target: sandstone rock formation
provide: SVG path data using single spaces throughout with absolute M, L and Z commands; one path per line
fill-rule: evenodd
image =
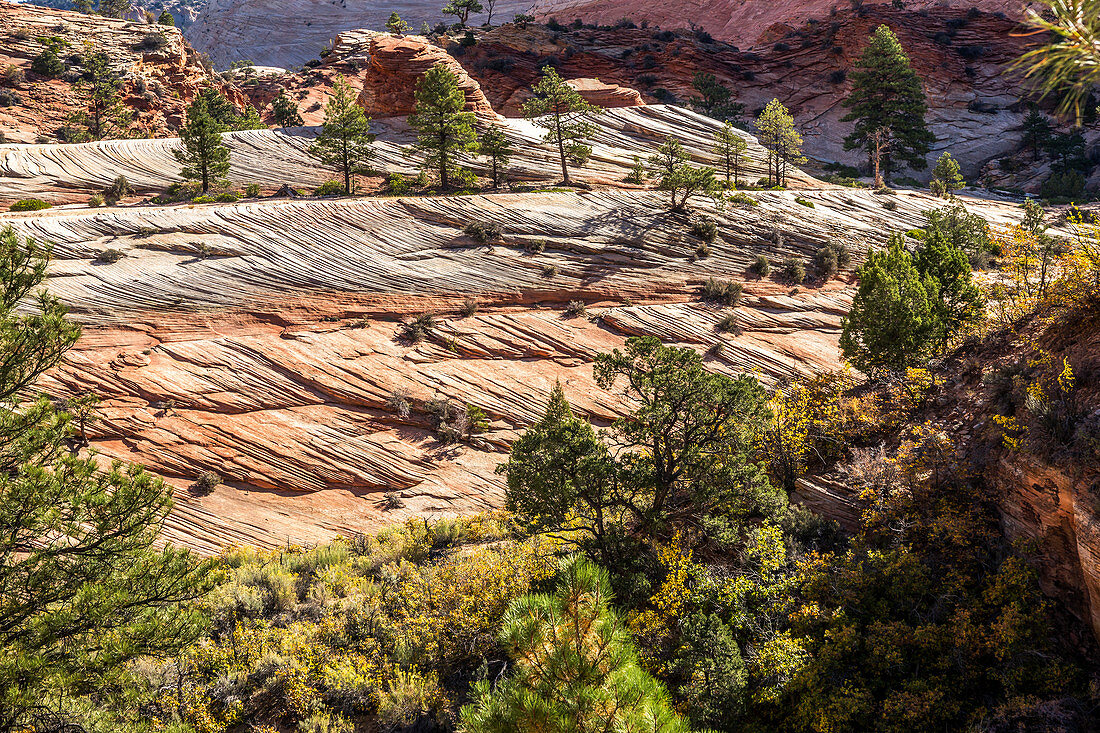
M 382 30 L 391 12 L 398 12 L 416 31 L 424 21 L 433 25 L 442 20 L 454 23 L 455 17 L 444 17 L 439 10 L 444 5 L 436 0 L 398 0 L 384 4 L 371 0 L 344 0 L 337 2 L 322 0 L 286 0 L 275 5 L 264 0 L 210 0 L 198 19 L 187 31 L 187 38 L 197 49 L 210 55 L 220 70 L 234 61 L 249 59 L 260 65 L 288 68 L 296 67 L 317 56 L 323 49 L 331 47 L 334 38 L 342 33 L 357 29 Z M 499 23 L 529 9 L 532 4 L 527 0 L 501 0 L 496 3 L 494 22 Z M 486 19 L 485 14 L 471 17 L 471 25 L 478 25 Z
M 594 78 L 569 79 L 567 83 L 577 91 L 588 102 L 602 108 L 613 108 L 637 106 L 641 106 L 645 103 L 640 93 L 635 89 L 614 84 L 608 84 Z
M 122 173 L 140 194 L 160 194 L 169 184 L 180 181 L 178 164 L 171 152 L 180 143 L 171 139 L 98 142 L 76 145 L 0 146 L 0 205 L 32 195 L 59 203 L 85 200 Z M 688 153 L 700 164 L 715 164 L 711 138 L 719 123 L 682 108 L 654 105 L 613 110 L 593 118 L 598 133 L 592 138 L 593 156 L 587 165 L 576 172 L 578 179 L 596 184 L 619 184 L 629 173 L 635 156 L 645 158 L 664 137 L 673 133 L 681 139 Z M 227 133 L 225 137 L 233 153 L 229 179 L 237 185 L 257 183 L 271 192 L 283 184 L 310 190 L 334 176 L 306 152 L 317 132 L 313 129 L 299 128 L 282 131 L 257 130 Z M 542 140 L 542 130 L 525 120 L 498 120 L 517 150 L 510 167 L 510 176 L 515 181 L 552 182 L 560 180 L 560 170 L 551 150 Z M 405 153 L 414 136 L 403 119 L 375 120 L 373 128 L 377 135 L 374 166 L 381 171 L 415 175 L 420 162 Z M 766 174 L 762 148 L 748 134 L 751 158 L 742 175 L 752 181 Z M 791 186 L 797 188 L 818 184 L 799 171 L 791 176 Z M 476 172 L 484 172 L 486 162 L 472 157 L 463 162 Z
M 639 89 L 649 103 L 677 100 L 684 105 L 697 95 L 691 84 L 696 71 L 710 72 L 731 89 L 750 117 L 776 96 L 791 109 L 805 139 L 805 152 L 819 160 L 859 165 L 865 163 L 862 153 L 843 150 L 843 139 L 851 130 L 851 124 L 839 121 L 848 111 L 841 105 L 852 89 L 846 75 L 861 54 L 873 29 L 883 22 L 895 30 L 924 83 L 929 103 L 928 121 L 937 138 L 929 163 L 947 149 L 962 163 L 965 175 L 976 178 L 983 164 L 1015 151 L 1019 147 L 1021 123 L 1026 112 L 1027 90 L 1006 69 L 1034 40 L 1013 35 L 1019 24 L 1007 15 L 945 8 L 926 13 L 910 2 L 905 10 L 886 4 L 865 3 L 860 11 L 844 8 L 822 20 L 778 28 L 769 43 L 746 51 L 721 42 L 709 42 L 688 31 L 658 33 L 651 29 L 571 29 L 555 32 L 541 26 L 507 26 L 478 33 L 478 43 L 457 58 L 479 82 L 496 111 L 515 116 L 541 65 L 552 62 L 564 78 L 599 78 L 605 82 Z
M 443 50 L 419 36 L 398 37 L 387 33 L 356 33 L 338 37 L 336 46 L 353 47 L 366 45 L 366 69 L 360 78 L 363 88 L 358 101 L 369 115 L 384 117 L 411 115 L 415 108 L 414 94 L 417 82 L 427 71 L 438 64 L 446 65 L 458 77 L 459 85 L 466 97 L 466 109 L 483 116 L 496 116 L 477 81 L 473 80 L 461 65 Z
M 20 103 L 0 108 L 0 132 L 8 142 L 34 142 L 37 138 L 55 135 L 70 115 L 82 107 L 82 98 L 71 85 L 79 76 L 79 54 L 84 52 L 85 42 L 108 55 L 114 70 L 123 76 L 122 100 L 135 117 L 134 133 L 138 135 L 164 135 L 177 128 L 183 119 L 185 106 L 200 89 L 214 84 L 235 103 L 243 104 L 245 100 L 234 88 L 221 81 L 202 65 L 200 57 L 183 41 L 179 29 L 5 2 L 0 4 L 0 70 L 13 66 L 27 78 L 12 89 L 21 99 Z M 31 71 L 31 62 L 44 48 L 39 38 L 58 37 L 64 44 L 63 58 L 73 58 L 72 71 L 58 79 L 42 79 Z

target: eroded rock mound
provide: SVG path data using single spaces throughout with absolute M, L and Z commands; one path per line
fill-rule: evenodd
M 337 46 L 367 46 L 366 67 L 361 76 L 362 89 L 358 101 L 369 115 L 381 117 L 403 116 L 411 114 L 415 108 L 414 94 L 417 82 L 428 70 L 439 64 L 445 65 L 457 75 L 459 85 L 466 97 L 466 110 L 483 115 L 495 116 L 493 109 L 478 84 L 454 58 L 425 38 L 417 36 L 400 37 L 383 33 L 366 33 L 359 31 L 337 39 Z
M 10 105 L 0 106 L 0 131 L 8 142 L 31 143 L 42 137 L 55 138 L 71 114 L 83 108 L 83 94 L 72 85 L 81 77 L 81 57 L 87 50 L 104 52 L 113 70 L 122 77 L 121 100 L 134 116 L 133 135 L 167 135 L 183 122 L 185 106 L 203 87 L 216 86 L 237 105 L 244 105 L 245 97 L 206 68 L 198 54 L 183 40 L 179 30 L 169 27 L 4 2 L 0 4 L 0 70 L 15 69 L 0 84 L 0 88 L 12 95 Z M 45 49 L 44 40 L 57 42 L 66 70 L 53 79 L 35 73 L 31 67 L 33 59 Z

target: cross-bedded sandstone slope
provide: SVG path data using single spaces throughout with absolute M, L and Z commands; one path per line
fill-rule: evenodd
M 537 417 L 553 383 L 559 379 L 576 406 L 604 425 L 621 409 L 621 398 L 593 386 L 590 361 L 597 352 L 620 346 L 629 335 L 650 334 L 706 352 L 710 367 L 731 373 L 754 371 L 767 381 L 835 366 L 840 322 L 850 296 L 844 281 L 798 289 L 745 275 L 755 254 L 806 256 L 827 240 L 844 240 L 858 255 L 893 228 L 911 228 L 936 199 L 902 192 L 892 212 L 871 192 L 837 189 L 800 192 L 815 208 L 800 205 L 794 192 L 756 192 L 760 204 L 718 211 L 696 202 L 719 220 L 719 237 L 702 260 L 685 221 L 664 213 L 664 198 L 655 192 L 601 191 L 430 198 L 273 201 L 245 204 L 58 211 L 3 218 L 23 233 L 56 243 L 50 286 L 87 326 L 82 341 L 44 386 L 57 396 L 89 391 L 104 396 L 103 416 L 92 439 L 104 455 L 142 462 L 180 488 L 166 538 L 208 551 L 236 542 L 270 546 L 368 530 L 407 517 L 451 514 L 500 505 L 503 488 L 493 469 L 519 431 Z M 493 422 L 488 433 L 461 447 L 442 446 L 434 437 L 427 402 L 439 398 L 481 406 Z M 715 326 L 731 310 L 701 303 L 697 285 L 711 276 L 747 282 L 745 302 L 734 310 L 741 332 L 722 333 Z M 417 345 L 400 339 L 400 321 L 425 312 L 438 313 L 439 324 Z M 501 224 L 505 241 L 487 247 L 461 235 L 466 222 Z M 207 497 L 186 488 L 202 470 L 214 470 L 227 481 Z M 1015 216 L 1010 206 L 970 202 L 997 222 Z M 579 299 L 589 303 L 588 316 L 568 317 L 563 305 Z M 390 401 L 393 393 L 407 394 L 412 410 L 404 418 Z M 479 312 L 463 319 L 456 314 L 465 299 L 478 300 Z M 95 261 L 105 248 L 127 255 L 113 264 Z
M 0 203 L 36 195 L 59 202 L 83 201 L 123 174 L 140 194 L 153 194 L 180 180 L 180 166 L 171 153 L 180 143 L 174 139 L 107 141 L 74 145 L 0 145 Z M 659 105 L 611 110 L 592 119 L 599 128 L 591 140 L 594 152 L 588 165 L 575 171 L 578 180 L 622 186 L 636 155 L 646 159 L 667 135 L 675 135 L 698 163 L 716 164 L 712 148 L 716 121 L 681 108 Z M 256 182 L 271 190 L 285 184 L 309 190 L 336 175 L 306 153 L 317 132 L 313 128 L 231 132 L 225 136 L 233 152 L 230 179 L 237 185 Z M 560 168 L 549 146 L 542 142 L 542 130 L 525 120 L 493 120 L 493 124 L 502 124 L 517 150 L 510 166 L 510 176 L 517 181 L 552 182 L 560 180 Z M 376 121 L 373 127 L 377 133 L 375 167 L 381 171 L 416 174 L 420 159 L 405 152 L 414 137 L 402 118 Z M 753 181 L 767 173 L 764 150 L 748 135 L 750 150 L 743 177 Z M 814 179 L 797 171 L 791 175 L 791 186 L 810 186 Z M 467 163 L 475 171 L 484 172 L 484 162 L 472 157 Z

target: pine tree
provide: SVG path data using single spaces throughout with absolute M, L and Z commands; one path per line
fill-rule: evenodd
M 89 137 L 93 140 L 99 140 L 110 137 L 118 137 L 130 127 L 132 116 L 122 103 L 119 94 L 121 79 L 110 69 L 108 56 L 101 51 L 92 50 L 90 42 L 85 47 L 84 62 L 84 75 L 74 86 L 78 92 L 87 92 L 89 99 L 87 109 L 71 116 L 70 121 L 85 128 Z
M 344 77 L 336 76 L 330 96 L 325 106 L 325 115 L 321 131 L 309 152 L 324 164 L 335 168 L 342 174 L 345 194 L 352 195 L 354 177 L 369 170 L 368 164 L 374 154 L 373 144 L 374 138 L 370 131 L 371 121 L 357 101 L 357 95 Z
M 166 8 L 164 8 L 157 19 L 158 25 L 173 27 L 175 26 L 175 19 L 171 12 Z
M 1031 149 L 1033 161 L 1038 161 L 1040 153 L 1044 151 L 1050 139 L 1052 132 L 1050 121 L 1040 112 L 1036 106 L 1032 105 L 1029 110 L 1023 122 L 1022 128 L 1023 132 L 1021 141 L 1022 147 Z
M 471 13 L 479 13 L 483 11 L 483 7 L 479 0 L 449 0 L 447 4 L 442 10 L 445 15 L 452 15 L 458 17 L 460 25 L 465 26 Z
M 535 125 L 547 130 L 544 140 L 558 149 L 563 176 L 563 182 L 568 185 L 571 181 L 568 166 L 569 162 L 582 166 L 591 155 L 592 148 L 583 141 L 595 133 L 597 127 L 585 117 L 589 115 L 600 114 L 604 110 L 589 103 L 571 86 L 562 79 L 554 68 L 546 66 L 540 80 L 533 89 L 533 97 L 523 104 L 524 116 L 533 121 Z
M 409 124 L 419 132 L 414 148 L 426 153 L 425 166 L 438 172 L 441 189 L 446 190 L 450 189 L 452 171 L 461 153 L 474 152 L 478 147 L 477 135 L 474 127 L 475 117 L 473 113 L 465 112 L 466 98 L 455 74 L 447 65 L 440 63 L 430 69 L 418 82 L 415 94 L 416 104 L 415 114 L 408 118 Z
M 207 193 L 212 185 L 220 185 L 230 170 L 230 150 L 223 140 L 221 134 L 226 131 L 226 127 L 215 120 L 207 110 L 206 102 L 200 95 L 189 106 L 187 112 L 187 120 L 180 132 L 180 137 L 183 147 L 173 150 L 174 157 L 184 166 L 182 175 L 185 179 L 201 181 L 202 193 Z
M 665 688 L 641 668 L 627 627 L 610 606 L 610 584 L 605 571 L 582 558 L 567 558 L 562 564 L 559 584 L 553 594 L 528 595 L 514 600 L 504 618 L 500 639 L 514 661 L 514 674 L 493 689 L 486 680 L 475 685 L 472 702 L 461 710 L 462 730 L 466 733 L 574 733 L 582 731 L 647 731 L 651 733 L 690 733 L 687 725 L 674 711 Z
M 514 150 L 509 142 L 507 137 L 501 127 L 493 125 L 481 135 L 479 145 L 479 154 L 489 158 L 490 164 L 490 177 L 494 190 L 506 179 L 507 167 Z
M 670 202 L 672 211 L 680 211 L 685 207 L 691 195 L 698 193 L 713 192 L 716 187 L 713 168 L 702 168 L 692 165 L 688 156 L 681 143 L 674 138 L 669 137 L 658 148 L 656 154 L 649 159 L 655 175 L 659 177 L 658 189 L 670 192 Z
M 855 129 L 844 141 L 845 150 L 862 149 L 867 151 L 874 170 L 876 186 L 883 185 L 883 171 L 894 158 L 918 169 L 926 168 L 925 157 L 936 137 L 927 129 L 924 118 L 927 111 L 926 98 L 920 82 L 896 37 L 887 26 L 881 25 L 874 32 L 855 69 L 849 76 L 853 85 L 853 92 L 843 104 L 851 110 L 841 121 L 855 121 Z
M 746 157 L 748 146 L 745 140 L 728 120 L 715 134 L 715 145 L 712 151 L 718 156 L 724 170 L 727 189 L 732 182 L 733 189 L 737 187 L 742 163 Z
M 22 399 L 44 373 L 56 366 L 81 333 L 79 327 L 65 319 L 65 307 L 45 291 L 32 295 L 45 280 L 47 252 L 31 240 L 21 240 L 9 227 L 0 231 L 0 559 L 0 731 L 53 731 L 84 730 L 64 716 L 61 701 L 115 686 L 129 663 L 141 656 L 172 656 L 194 640 L 206 628 L 190 603 L 211 588 L 213 563 L 195 561 L 186 550 L 154 548 L 172 501 L 167 486 L 138 467 L 115 463 L 104 469 L 94 456 L 79 453 L 86 440 L 70 416 L 56 410 L 47 398 Z M 36 305 L 33 311 L 21 309 L 24 303 Z M 80 410 L 92 401 L 79 399 Z
M 868 374 L 882 368 L 897 370 L 924 365 L 932 352 L 932 348 L 942 332 L 937 316 L 938 284 L 930 275 L 922 276 L 905 247 L 902 235 L 895 232 L 891 237 L 886 250 L 872 251 L 858 271 L 859 285 L 848 315 L 844 319 L 840 344 L 843 355 L 857 368 Z
M 303 121 L 299 113 L 299 109 L 297 103 L 291 99 L 284 88 L 272 102 L 272 114 L 275 121 L 278 126 L 283 128 L 301 126 Z
M 788 166 L 807 162 L 801 153 L 802 137 L 795 129 L 793 118 L 785 106 L 777 99 L 772 99 L 754 122 L 759 134 L 759 141 L 768 151 L 769 179 L 770 185 L 786 186 Z
M 940 196 L 949 196 L 966 185 L 962 176 L 960 166 L 948 152 L 944 152 L 938 160 L 932 172 L 933 178 L 930 185 L 931 192 Z
M 691 99 L 693 106 L 702 113 L 716 119 L 727 121 L 737 118 L 744 113 L 744 105 L 732 102 L 732 91 L 720 83 L 715 75 L 707 72 L 698 72 L 694 75 L 692 86 L 700 95 Z
M 391 13 L 386 25 L 387 30 L 394 35 L 401 35 L 407 32 L 410 29 L 408 23 L 401 19 L 400 15 L 396 11 Z

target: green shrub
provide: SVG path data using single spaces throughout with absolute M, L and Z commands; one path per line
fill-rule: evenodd
M 721 281 L 713 277 L 708 279 L 701 285 L 701 296 L 704 300 L 716 302 L 726 305 L 735 306 L 740 302 L 743 291 L 743 284 L 730 281 Z
M 585 301 L 577 300 L 573 300 L 568 303 L 565 309 L 565 314 L 570 317 L 577 317 L 586 315 L 587 311 Z
M 1054 173 L 1041 185 L 1040 194 L 1044 199 L 1059 200 L 1070 200 L 1080 198 L 1084 192 L 1085 178 L 1081 172 L 1073 170 L 1067 170 L 1060 173 Z
M 754 199 L 743 192 L 739 192 L 728 197 L 727 201 L 732 204 L 739 204 L 751 206 L 758 206 L 759 204 L 758 200 Z
M 114 205 L 120 200 L 126 197 L 134 194 L 134 190 L 125 176 L 119 175 L 103 190 L 103 195 L 104 199 L 108 205 Z
M 795 284 L 800 284 L 805 280 L 806 274 L 805 264 L 801 258 L 793 257 L 788 257 L 783 262 L 780 271 L 780 275 L 784 281 Z
M 248 183 L 245 188 L 245 193 L 246 197 L 251 198 L 257 198 L 261 196 L 261 186 L 257 183 Z
M 714 241 L 717 235 L 717 222 L 711 217 L 703 215 L 692 215 L 689 221 L 689 225 L 692 233 L 696 236 L 708 243 Z
M 387 188 L 389 192 L 395 195 L 400 196 L 407 194 L 411 187 L 408 180 L 401 173 L 393 172 L 387 178 Z
M 215 203 L 216 201 L 215 197 L 210 195 L 201 195 L 192 199 L 192 203 L 197 204 L 202 204 Z
M 22 97 L 14 90 L 8 89 L 0 89 L 0 108 L 19 106 L 23 103 Z
M 696 259 L 703 259 L 709 257 L 711 253 L 708 244 L 702 241 L 696 249 L 695 254 Z
M 464 227 L 463 233 L 475 242 L 483 244 L 496 241 L 501 241 L 503 238 L 503 229 L 499 224 L 493 223 L 479 222 L 475 221 L 468 224 Z
M 801 197 L 796 197 L 795 202 L 800 205 L 810 208 L 816 208 L 813 202 L 808 200 Z
M 19 200 L 10 205 L 9 210 L 15 212 L 32 212 L 52 208 L 52 204 L 40 199 L 33 198 Z
M 401 334 L 404 339 L 411 343 L 418 343 L 424 338 L 430 335 L 432 331 L 438 324 L 433 314 L 421 314 L 411 321 L 402 325 L 401 330 Z
M 761 278 L 766 277 L 771 273 L 771 267 L 769 259 L 765 255 L 761 254 L 756 256 L 753 262 L 749 267 L 749 272 L 754 275 Z
M 735 313 L 728 313 L 721 318 L 716 324 L 716 328 L 723 333 L 730 333 L 738 335 L 742 332 L 739 324 L 739 319 Z
M 546 265 L 542 271 L 543 276 L 549 279 L 556 277 L 559 273 L 559 268 L 555 265 Z
M 228 191 L 217 194 L 215 198 L 216 201 L 222 203 L 234 203 L 240 200 L 241 196 L 236 192 Z
M 198 495 L 203 496 L 210 494 L 222 483 L 222 478 L 215 472 L 207 470 L 200 473 L 196 480 L 190 486 L 191 490 Z
M 101 207 L 105 205 L 105 200 L 102 194 L 93 194 L 89 199 L 88 203 L 89 207 L 96 208 Z
M 54 47 L 49 47 L 45 49 L 34 58 L 31 65 L 31 70 L 38 75 L 50 78 L 54 78 L 59 76 L 65 72 L 67 68 L 66 64 L 62 61 Z
M 824 280 L 828 280 L 835 276 L 839 270 L 837 258 L 835 251 L 829 245 L 816 250 L 813 260 L 814 270 L 818 277 Z
M 331 180 L 324 183 L 314 191 L 314 196 L 321 197 L 331 197 L 344 195 L 345 191 L 344 184 L 339 181 Z
M 544 252 L 546 245 L 546 241 L 541 239 L 537 239 L 535 240 L 529 240 L 525 242 L 523 246 L 525 251 L 530 254 L 538 254 Z
M 889 199 L 883 202 L 883 208 L 889 211 L 896 211 L 898 207 L 897 203 L 894 199 Z
M 462 317 L 469 317 L 474 315 L 478 311 L 479 305 L 478 301 L 474 299 L 465 299 L 459 310 L 459 315 Z
M 110 264 L 116 263 L 126 256 L 125 253 L 118 249 L 109 248 L 104 250 L 97 255 L 95 259 L 96 262 Z

